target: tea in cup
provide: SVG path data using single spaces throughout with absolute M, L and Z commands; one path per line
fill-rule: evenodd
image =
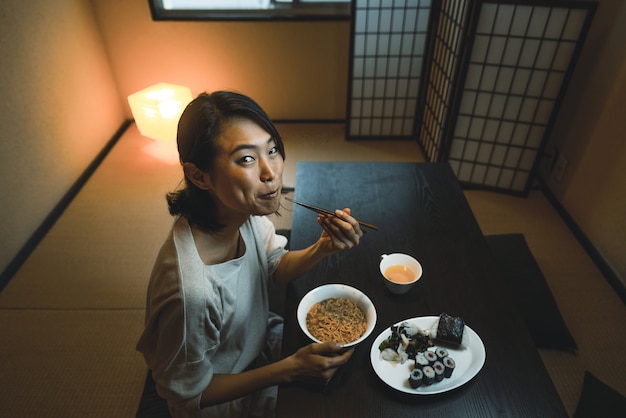
M 400 253 L 394 253 L 392 254 L 383 254 L 379 265 L 381 273 L 385 279 L 385 284 L 390 291 L 395 294 L 403 294 L 409 291 L 414 284 L 422 277 L 422 266 L 416 259 L 409 255 Z

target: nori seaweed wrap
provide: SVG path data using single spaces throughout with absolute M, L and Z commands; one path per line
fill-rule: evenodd
M 445 348 L 441 347 L 437 347 L 435 351 L 435 352 L 437 356 L 440 360 L 448 356 L 448 352 Z
M 431 366 L 434 370 L 435 374 L 435 381 L 438 382 L 442 381 L 444 378 L 444 373 L 445 369 L 443 364 L 439 361 L 437 361 Z
M 451 375 L 455 367 L 455 361 L 450 357 L 445 357 L 442 361 L 443 364 L 445 369 L 444 372 L 444 377 L 449 378 Z
M 428 361 L 429 363 L 429 365 L 433 365 L 436 360 L 437 362 L 437 356 L 434 352 L 430 351 L 425 351 L 423 354 Z
M 416 368 L 411 371 L 409 378 L 409 383 L 411 387 L 415 389 L 422 385 L 423 375 L 423 371 L 417 368 Z
M 418 367 L 422 368 L 425 366 L 431 365 L 430 364 L 430 363 L 426 357 L 425 358 L 424 353 L 418 353 L 415 358 L 415 363 L 416 367 Z
M 426 386 L 427 386 L 431 385 L 434 381 L 435 377 L 435 373 L 434 369 L 430 366 L 427 366 L 422 369 L 423 375 L 422 384 Z
M 438 322 L 436 340 L 456 346 L 460 346 L 462 344 L 463 334 L 465 326 L 463 319 L 460 317 L 454 317 L 444 313 L 441 314 Z

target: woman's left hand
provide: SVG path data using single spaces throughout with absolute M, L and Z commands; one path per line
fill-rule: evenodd
M 322 234 L 320 238 L 320 243 L 327 252 L 336 252 L 351 248 L 359 244 L 360 240 L 364 233 L 356 219 L 352 217 L 350 208 L 344 208 L 344 210 L 335 210 L 335 216 L 329 215 L 319 215 L 317 219 L 323 230 Z

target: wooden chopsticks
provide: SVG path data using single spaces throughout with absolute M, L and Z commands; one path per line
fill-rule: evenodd
M 289 198 L 285 196 L 285 199 L 293 203 L 303 207 L 319 214 L 323 214 L 332 216 L 336 216 L 334 212 L 305 203 L 299 202 L 293 199 Z M 373 224 L 367 222 L 361 221 L 357 219 L 357 221 L 360 225 L 368 228 L 373 230 L 377 230 L 380 228 Z

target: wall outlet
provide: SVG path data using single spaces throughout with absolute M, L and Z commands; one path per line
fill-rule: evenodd
M 558 150 L 555 145 L 550 145 L 543 151 L 543 158 L 542 162 L 541 171 L 544 175 L 550 175 L 555 165 L 558 154 Z
M 553 168 L 552 173 L 553 177 L 560 182 L 563 178 L 565 172 L 568 165 L 568 161 L 566 157 L 562 153 L 558 153 L 556 161 Z

